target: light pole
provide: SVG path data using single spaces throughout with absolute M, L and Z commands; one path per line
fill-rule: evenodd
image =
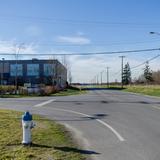
M 158 32 L 154 32 L 152 31 L 148 33 L 153 34 L 160 35 L 160 33 Z

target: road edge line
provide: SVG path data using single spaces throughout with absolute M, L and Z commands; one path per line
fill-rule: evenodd
M 119 140 L 119 141 L 124 142 L 122 141 L 126 141 L 114 128 L 105 122 L 99 119 L 95 119 L 95 120 L 109 129 Z M 90 115 L 75 111 L 71 110 L 62 109 L 56 108 L 51 108 L 55 110 L 62 111 L 72 113 L 80 115 L 87 117 L 93 117 L 91 116 Z

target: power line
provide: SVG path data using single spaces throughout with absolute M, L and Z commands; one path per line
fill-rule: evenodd
M 143 65 L 147 62 L 153 61 L 154 60 L 158 58 L 159 57 L 160 57 L 159 53 L 158 55 L 151 58 L 135 66 L 130 68 L 132 70 L 137 68 Z M 115 73 L 114 74 L 116 75 L 120 73 L 122 71 L 120 70 Z
M 159 56 L 160 58 L 160 54 L 158 55 L 153 57 L 147 60 L 140 64 L 133 67 L 131 67 L 131 70 L 135 69 L 143 65 L 147 62 L 149 62 L 154 60 L 158 58 Z
M 134 53 L 147 52 L 156 51 L 160 51 L 160 48 L 151 48 L 153 49 L 149 49 L 133 50 L 118 51 L 98 52 L 90 52 L 86 53 L 88 52 L 84 53 L 68 53 L 62 54 L 54 53 L 40 54 L 36 54 L 30 53 L 32 54 L 25 54 L 27 53 L 23 54 L 18 54 L 22 56 L 28 55 L 26 56 L 34 56 L 32 55 L 36 56 L 36 55 L 40 56 L 40 55 L 44 56 L 53 55 L 62 56 L 66 55 L 70 56 L 75 55 L 83 55 L 81 56 L 90 55 L 108 55 L 119 54 Z M 15 55 L 15 53 L 0 53 L 0 55 Z
M 114 73 L 114 75 L 116 75 L 120 73 L 121 72 L 121 68 L 120 70 Z

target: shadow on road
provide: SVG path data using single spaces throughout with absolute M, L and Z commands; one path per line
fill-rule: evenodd
M 98 113 L 99 114 L 95 114 L 90 116 L 80 117 L 75 117 L 75 115 L 73 119 L 62 119 L 64 118 L 60 119 L 62 118 L 56 118 L 53 120 L 60 121 L 87 121 L 99 119 L 103 119 L 108 116 L 110 116 L 108 114 Z
M 107 88 L 102 88 L 104 87 L 100 88 L 96 87 L 92 88 L 86 88 L 88 87 L 80 89 L 83 90 L 91 91 L 100 90 L 118 90 L 116 91 L 127 89 L 125 88 L 119 88 L 115 87 Z
M 85 100 L 84 102 L 84 100 L 78 101 L 73 101 L 75 100 L 71 101 L 73 100 L 67 101 L 62 101 L 64 100 L 60 101 L 57 100 L 56 103 L 73 103 L 77 105 L 83 105 L 85 103 L 95 103 L 93 104 L 98 103 L 106 104 L 115 103 L 125 103 L 123 104 L 127 103 L 130 104 L 128 103 L 139 104 L 160 104 L 160 102 L 146 101 L 138 101 L 134 100 L 136 101 L 126 100 L 127 101 L 119 100 L 108 100 L 94 101 L 89 101 Z

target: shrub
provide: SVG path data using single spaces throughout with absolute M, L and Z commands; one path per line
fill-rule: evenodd
M 15 86 L 9 85 L 4 85 L 2 86 L 1 84 L 0 89 L 0 93 L 7 94 L 13 94 L 15 91 Z

